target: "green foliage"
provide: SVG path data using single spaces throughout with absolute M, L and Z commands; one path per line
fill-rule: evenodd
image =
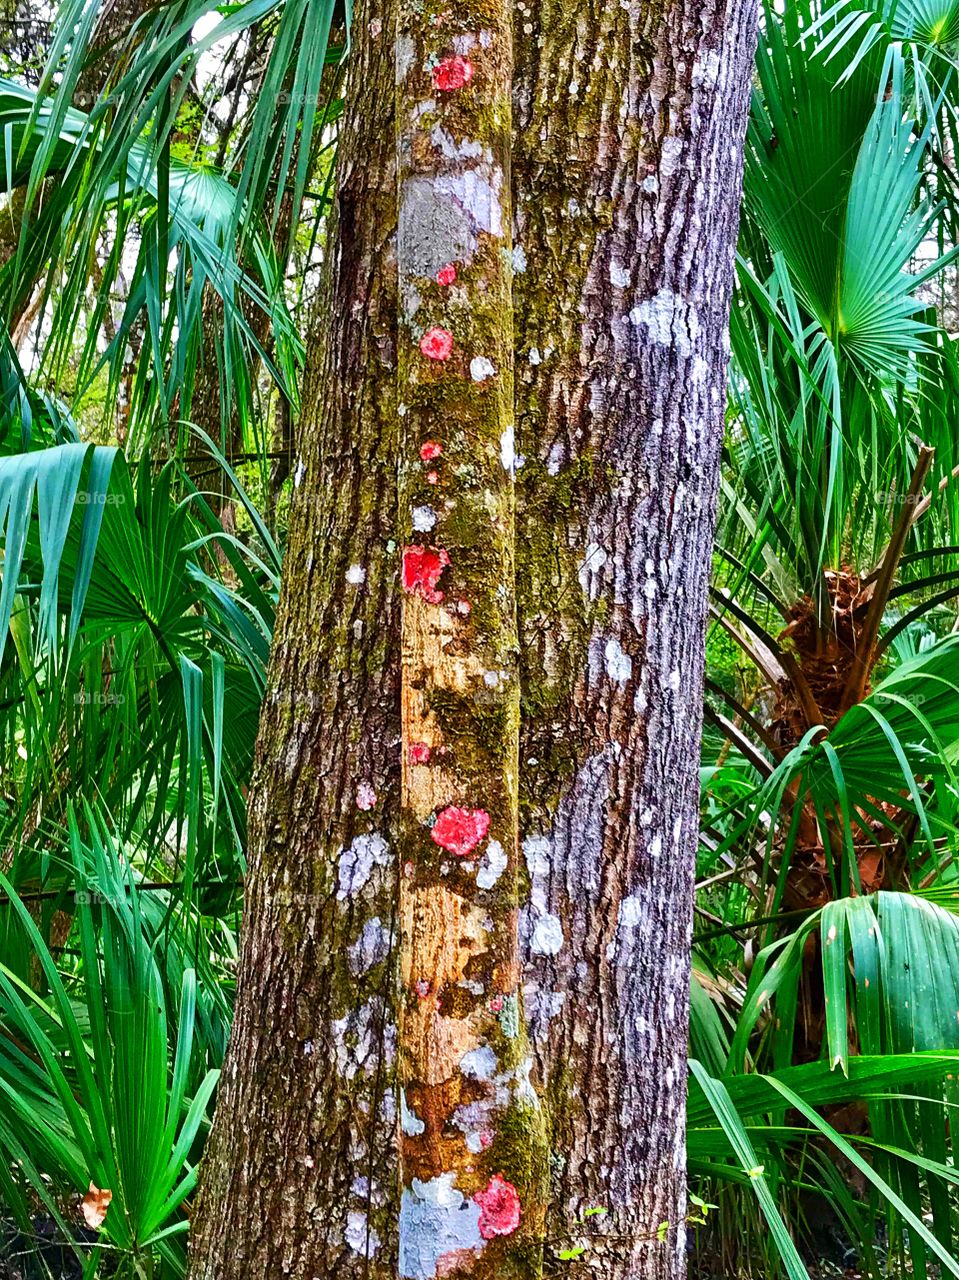
M 738 289 L 731 320 L 733 364 L 708 669 L 701 880 L 692 1007 L 689 1161 L 719 1209 L 697 1233 L 705 1274 L 722 1259 L 723 1274 L 806 1276 L 824 1210 L 858 1275 L 959 1275 L 951 1124 L 959 1046 L 954 860 L 959 839 L 959 710 L 956 347 L 923 304 L 922 282 L 944 268 L 954 249 L 914 271 L 918 247 L 954 237 L 955 197 L 936 160 L 957 121 L 950 16 L 943 8 L 892 3 L 870 10 L 803 2 L 765 11 L 748 135 Z
M 0 80 L 1 186 L 24 210 L 13 253 L 0 267 L 5 325 L 0 328 L 0 1023 L 0 1214 L 28 1235 L 39 1212 L 50 1215 L 89 1268 L 180 1275 L 188 1204 L 229 1022 L 245 843 L 245 804 L 278 590 L 280 549 L 272 533 L 289 497 L 270 480 L 271 408 L 295 403 L 300 340 L 291 312 L 307 293 L 320 231 L 304 210 L 326 211 L 332 182 L 340 47 L 330 42 L 351 17 L 328 0 L 254 0 L 222 9 L 217 27 L 190 35 L 206 8 L 190 0 L 150 7 L 108 57 L 104 92 L 76 109 L 99 6 L 64 0 L 38 87 Z M 750 116 L 708 668 L 687 1136 L 697 1256 L 724 1275 L 806 1277 L 815 1217 L 825 1205 L 862 1275 L 959 1275 L 952 1124 L 959 1056 L 959 628 L 959 342 L 939 328 L 923 289 L 953 258 L 959 206 L 949 162 L 957 151 L 957 12 L 946 0 L 885 0 L 868 7 L 794 0 L 765 10 Z M 217 138 L 195 88 L 204 55 L 251 42 L 259 88 L 236 126 Z M 76 1199 L 92 1183 L 113 1193 L 93 1250 L 81 1234 Z M 554 1255 L 572 1272 L 589 1251 L 590 1209 Z M 14 344 L 16 323 L 32 300 L 43 314 L 34 361 Z M 190 427 L 217 385 L 219 438 Z M 86 425 L 94 407 L 108 410 L 92 444 Z

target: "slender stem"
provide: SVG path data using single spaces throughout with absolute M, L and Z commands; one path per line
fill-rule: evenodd
M 878 573 L 859 644 L 849 676 L 841 707 L 842 712 L 862 701 L 875 657 L 880 626 L 908 535 L 916 517 L 917 504 L 934 457 L 934 450 L 922 444 L 898 522 L 894 528 Z

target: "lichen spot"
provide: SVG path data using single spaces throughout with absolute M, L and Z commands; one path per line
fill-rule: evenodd
M 354 564 L 348 568 L 346 575 L 346 580 L 349 585 L 360 586 L 364 584 L 366 580 L 366 570 L 362 565 Z
M 533 953 L 543 955 L 552 956 L 558 954 L 564 943 L 564 936 L 561 922 L 558 916 L 544 911 L 535 921 L 530 943 L 530 947 Z
M 606 641 L 604 655 L 606 672 L 610 679 L 619 684 L 624 684 L 629 680 L 632 674 L 632 658 L 625 652 L 617 638 L 613 637 Z
M 432 68 L 432 81 L 434 88 L 442 92 L 451 92 L 464 87 L 472 80 L 474 72 L 473 66 L 469 59 L 459 55 L 454 55 L 443 59 Z
M 437 514 L 429 504 L 412 508 L 412 524 L 415 532 L 429 532 L 435 527 L 437 520 Z
M 519 1196 L 515 1187 L 499 1173 L 493 1176 L 484 1190 L 475 1193 L 473 1198 L 480 1207 L 479 1231 L 483 1238 L 488 1240 L 499 1235 L 511 1235 L 517 1228 L 520 1221 L 521 1209 Z
M 474 356 L 470 363 L 470 375 L 472 380 L 477 383 L 483 382 L 494 376 L 496 372 L 495 366 L 486 356 Z
M 348 1211 L 345 1235 L 345 1241 L 352 1252 L 370 1258 L 379 1250 L 380 1242 L 378 1235 L 368 1224 L 367 1216 L 364 1212 L 356 1210 Z
M 436 441 L 428 440 L 423 443 L 420 448 L 419 455 L 422 461 L 426 462 L 434 460 L 441 455 L 443 451 L 442 444 Z
M 420 339 L 419 346 L 421 353 L 428 358 L 435 361 L 446 361 L 451 355 L 453 348 L 453 335 L 446 329 L 438 326 L 434 326 L 427 330 Z
M 373 787 L 367 782 L 361 782 L 357 788 L 356 797 L 356 807 L 362 811 L 368 811 L 375 807 L 377 800 L 377 795 Z
M 443 592 L 437 589 L 438 582 L 444 570 L 450 563 L 450 557 L 445 549 L 414 545 L 404 549 L 402 573 L 404 589 L 409 593 L 419 595 L 430 603 L 440 603 L 444 597 Z
M 484 890 L 492 889 L 508 866 L 508 859 L 503 846 L 500 842 L 494 840 L 489 843 L 480 864 L 477 874 L 477 887 Z
M 409 760 L 412 765 L 424 765 L 428 763 L 430 759 L 431 750 L 429 745 L 424 742 L 412 742 L 409 747 Z
M 457 277 L 456 264 L 450 263 L 443 266 L 437 273 L 436 279 L 438 284 L 442 286 L 448 286 L 454 283 Z
M 450 806 L 440 812 L 431 830 L 431 839 L 439 846 L 459 857 L 466 857 L 486 835 L 490 822 L 489 814 L 481 809 L 469 809 L 456 806 Z
M 467 1052 L 461 1059 L 460 1068 L 465 1077 L 482 1082 L 488 1082 L 496 1076 L 498 1064 L 494 1051 L 487 1045 L 482 1045 Z

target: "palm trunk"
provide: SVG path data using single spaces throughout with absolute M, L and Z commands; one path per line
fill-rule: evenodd
M 756 16 L 751 0 L 702 5 L 679 1 L 665 6 L 544 4 L 536 22 L 518 15 L 515 109 L 517 433 L 525 464 L 519 474 L 518 529 L 523 705 L 521 827 L 530 883 L 524 922 L 527 1004 L 537 1063 L 553 1124 L 554 1184 L 550 1235 L 590 1241 L 580 1267 L 606 1280 L 672 1280 L 685 1274 L 685 1100 L 689 950 L 696 843 L 705 614 L 723 422 L 728 314 Z M 578 1232 L 570 1226 L 589 1205 L 606 1209 Z

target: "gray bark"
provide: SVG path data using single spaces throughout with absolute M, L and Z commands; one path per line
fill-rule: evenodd
M 517 18 L 516 189 L 517 438 L 526 462 L 520 473 L 520 603 L 525 671 L 521 764 L 524 844 L 531 883 L 525 922 L 528 1013 L 553 1124 L 554 1183 L 551 1234 L 563 1236 L 586 1206 L 603 1206 L 608 1214 L 590 1220 L 585 1269 L 608 1280 L 672 1280 L 685 1274 L 685 1097 L 690 935 L 696 837 L 705 615 L 724 412 L 728 317 L 756 19 L 753 0 L 703 5 L 682 0 L 667 5 L 546 6 L 538 29 Z

